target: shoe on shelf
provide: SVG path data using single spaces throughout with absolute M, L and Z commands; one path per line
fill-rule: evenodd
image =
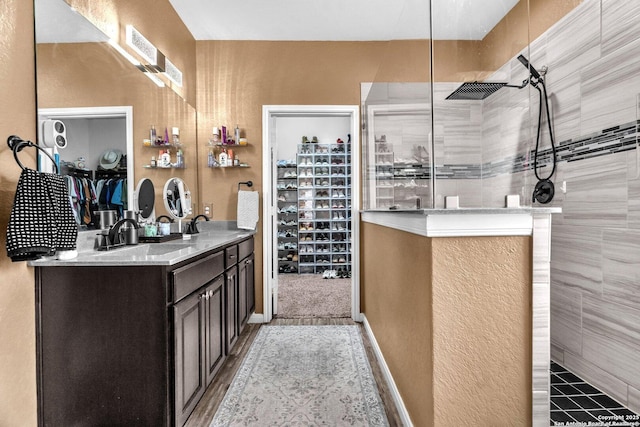
M 309 141 L 307 137 L 305 136 L 302 137 L 302 141 L 303 145 L 305 143 L 309 143 Z

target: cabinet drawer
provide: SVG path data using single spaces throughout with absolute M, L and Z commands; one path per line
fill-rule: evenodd
M 251 255 L 254 251 L 254 239 L 250 238 L 238 244 L 238 260 L 242 260 Z
M 179 268 L 172 273 L 173 277 L 173 301 L 176 302 L 193 292 L 216 277 L 223 273 L 225 268 L 224 264 L 225 252 L 220 251 L 186 266 Z
M 238 260 L 238 247 L 237 245 L 234 245 L 227 247 L 224 252 L 225 252 L 225 269 L 227 269 L 237 264 Z

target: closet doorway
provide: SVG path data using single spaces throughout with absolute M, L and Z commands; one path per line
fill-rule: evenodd
M 289 317 L 350 317 L 354 320 L 360 320 L 359 257 L 359 207 L 360 203 L 359 136 L 359 106 L 263 106 L 263 167 L 264 197 L 263 212 L 265 220 L 263 230 L 264 252 L 264 321 L 268 323 L 274 316 Z
M 106 150 L 116 148 L 121 149 L 126 158 L 127 198 L 128 206 L 133 206 L 133 199 L 135 191 L 134 180 L 133 106 L 108 106 L 104 107 L 50 108 L 38 109 L 38 141 L 42 146 L 43 134 L 43 123 L 47 120 L 59 120 L 65 123 L 68 142 L 66 148 L 58 150 L 61 161 L 73 163 L 81 156 L 86 163 L 86 168 L 95 170 L 101 155 Z M 48 170 L 50 162 L 47 157 L 39 158 L 41 170 Z M 125 137 L 116 143 L 110 135 L 115 124 L 118 128 L 116 134 Z

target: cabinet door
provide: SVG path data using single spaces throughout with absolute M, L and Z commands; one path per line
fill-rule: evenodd
M 246 282 L 247 304 L 247 321 L 250 316 L 255 310 L 255 265 L 254 261 L 255 257 L 253 253 L 245 260 L 246 266 L 246 272 L 247 278 Z
M 175 415 L 176 425 L 182 426 L 203 394 L 206 388 L 206 379 L 205 370 L 201 368 L 205 363 L 205 314 L 204 293 L 199 291 L 184 299 L 174 306 L 174 319 L 175 341 L 174 351 L 175 365 Z
M 225 271 L 226 281 L 225 286 L 226 308 L 227 309 L 226 316 L 226 345 L 227 354 L 229 354 L 238 337 L 238 321 L 237 317 L 238 309 L 238 284 L 237 265 Z
M 245 325 L 254 309 L 255 302 L 254 287 L 254 256 L 252 253 L 250 256 L 244 259 L 239 264 L 238 277 L 239 287 L 239 314 L 240 332 Z
M 225 358 L 225 312 L 224 307 L 225 303 L 224 294 L 224 289 L 225 277 L 221 275 L 209 284 L 205 289 L 206 321 L 206 326 L 205 330 L 206 336 L 206 369 L 207 385 L 210 384 Z
M 246 260 L 241 260 L 238 265 L 238 314 L 239 332 L 241 332 L 243 328 L 246 323 L 248 317 L 247 302 L 247 290 L 246 286 L 247 278 L 247 269 Z

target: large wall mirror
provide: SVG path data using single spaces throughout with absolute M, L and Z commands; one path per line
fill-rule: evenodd
M 143 178 L 151 179 L 161 191 L 163 183 L 172 177 L 180 177 L 193 189 L 197 187 L 196 110 L 170 87 L 160 87 L 116 50 L 109 42 L 109 37 L 63 0 L 34 0 L 36 32 L 36 65 L 39 143 L 42 143 L 51 126 L 45 126 L 45 121 L 63 121 L 68 145 L 58 151 L 65 173 L 80 178 L 89 177 L 95 181 L 121 178 L 126 185 L 125 208 L 133 205 L 133 197 L 137 181 Z M 170 150 L 175 163 L 177 156 L 178 146 L 149 146 L 144 140 L 149 138 L 151 126 L 155 127 L 158 136 L 164 138 L 166 128 L 171 142 L 174 128 L 179 130 L 183 163 L 185 167 L 153 168 L 151 159 L 160 157 L 160 151 Z M 156 196 L 156 206 L 162 206 L 162 195 L 158 189 Z M 193 209 L 198 206 L 197 191 L 193 191 Z

